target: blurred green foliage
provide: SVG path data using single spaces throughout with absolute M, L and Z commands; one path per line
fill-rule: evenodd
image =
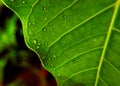
M 10 13 L 12 12 L 4 6 L 0 1 L 0 36 L 0 86 L 56 86 L 56 82 L 55 81 L 51 75 L 51 74 L 47 72 L 47 71 L 42 68 L 41 64 L 37 55 L 26 47 L 23 36 L 21 23 L 20 21 L 14 13 Z
M 16 41 L 15 34 L 16 24 L 17 16 L 15 15 L 13 15 L 12 18 L 10 18 L 7 22 L 6 20 L 6 24 L 4 30 L 5 31 L 0 31 L 0 52 L 6 47 L 12 45 L 16 45 Z

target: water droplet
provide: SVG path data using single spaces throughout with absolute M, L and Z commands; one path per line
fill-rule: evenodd
M 31 25 L 31 22 L 28 22 L 28 25 Z
M 35 25 L 35 22 L 31 23 L 34 25 Z
M 53 58 L 56 58 L 58 56 L 54 55 L 53 54 Z
M 56 75 L 59 77 L 62 75 L 58 74 Z
M 45 46 L 48 46 L 48 43 L 44 43 Z
M 38 43 L 39 46 L 42 44 Z
M 37 40 L 33 40 L 33 43 L 36 44 L 37 42 Z
M 51 64 L 50 67 L 53 67 L 55 65 Z
M 47 16 L 45 19 L 46 20 L 48 20 Z
M 74 65 L 76 62 L 77 64 L 76 60 L 73 60 Z
M 42 7 L 43 10 L 46 10 L 47 7 L 43 6 L 45 7 Z
M 33 35 L 34 34 L 32 30 L 31 29 L 28 33 L 28 35 Z
M 44 32 L 48 30 L 45 28 L 42 29 Z
M 9 1 L 14 2 L 16 0 L 11 0 Z
M 48 58 L 49 62 L 51 59 L 52 58 Z
M 65 15 L 62 17 L 66 19 L 68 17 Z
M 25 4 L 26 2 L 27 1 L 23 0 L 22 3 Z
M 37 49 L 39 49 L 41 47 L 37 45 Z
M 54 28 L 51 28 L 51 31 L 54 31 Z

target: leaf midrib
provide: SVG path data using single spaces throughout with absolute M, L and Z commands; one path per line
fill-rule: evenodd
M 99 79 L 101 69 L 102 65 L 105 55 L 107 49 L 108 43 L 109 45 L 109 40 L 113 29 L 114 27 L 115 20 L 117 15 L 120 3 L 120 0 L 117 0 L 116 3 L 113 14 L 110 24 L 106 38 L 104 46 L 103 45 L 103 50 L 101 55 L 100 60 L 98 67 L 98 69 L 95 82 L 95 86 L 97 86 Z

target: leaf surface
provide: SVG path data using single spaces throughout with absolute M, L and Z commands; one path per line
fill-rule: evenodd
M 44 67 L 53 74 L 57 81 L 58 85 L 59 86 L 119 86 L 120 80 L 120 46 L 119 48 L 120 42 L 120 0 L 64 0 L 2 0 L 6 6 L 7 6 L 15 12 L 19 17 L 21 19 L 24 30 L 24 35 L 27 46 L 32 49 L 39 55 Z

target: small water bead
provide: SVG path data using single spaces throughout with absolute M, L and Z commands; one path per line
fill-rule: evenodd
M 45 46 L 48 46 L 48 43 L 44 43 Z
M 54 28 L 49 29 L 52 31 L 54 31 Z
M 31 23 L 34 25 L 35 25 L 35 22 Z
M 58 74 L 56 75 L 59 77 L 62 75 Z
M 49 62 L 51 59 L 52 58 L 48 58 Z
M 73 60 L 73 63 L 76 64 L 78 62 L 75 60 Z
M 31 22 L 28 22 L 28 25 L 31 25 Z
M 37 42 L 37 40 L 34 39 L 33 42 L 35 45 Z
M 42 29 L 44 32 L 48 30 L 45 28 Z
M 26 2 L 27 1 L 23 0 L 22 3 L 25 4 Z
M 34 34 L 32 30 L 31 29 L 28 33 L 28 35 L 33 35 Z
M 38 43 L 39 46 L 42 44 Z
M 37 45 L 37 49 L 39 49 L 41 47 Z
M 46 20 L 48 20 L 47 16 L 45 19 Z
M 47 7 L 44 6 L 43 8 L 42 6 L 42 10 L 46 10 Z
M 58 56 L 54 55 L 53 54 L 53 58 L 56 58 Z
M 55 65 L 51 64 L 50 67 L 53 67 Z
M 67 17 L 68 16 L 64 15 L 63 18 L 66 19 Z

